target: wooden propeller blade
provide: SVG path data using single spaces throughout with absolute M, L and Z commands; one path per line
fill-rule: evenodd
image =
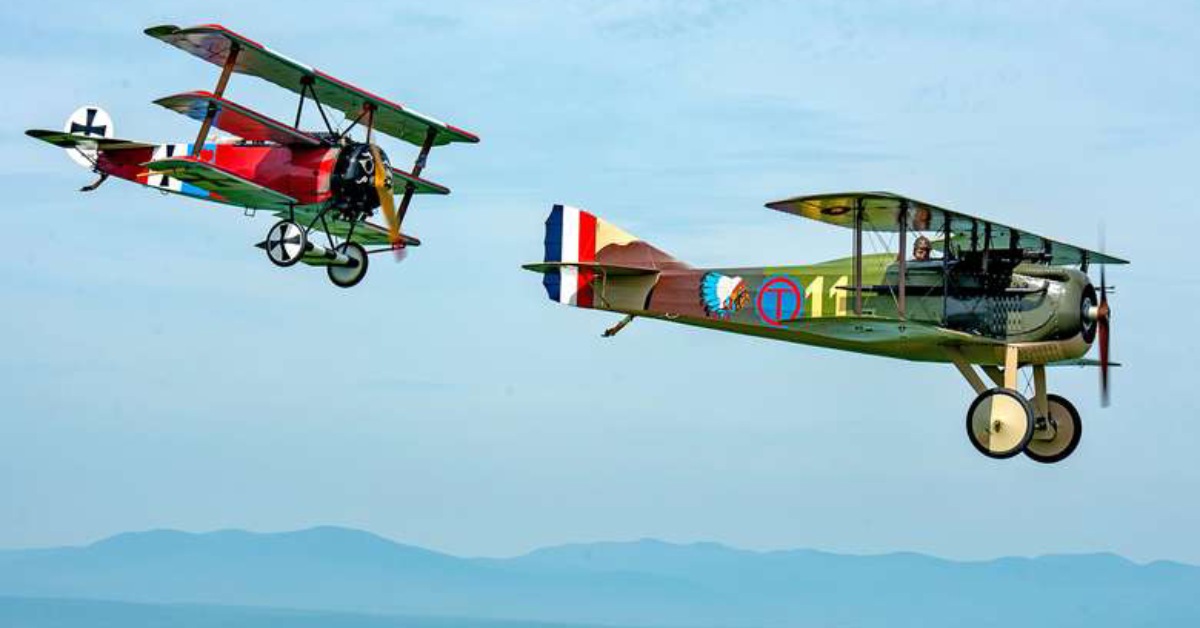
M 370 149 L 374 164 L 374 187 L 378 195 L 381 210 L 386 220 L 389 231 L 389 236 L 393 248 L 399 248 L 401 242 L 398 219 L 391 187 L 389 184 L 385 166 L 378 146 L 372 143 Z

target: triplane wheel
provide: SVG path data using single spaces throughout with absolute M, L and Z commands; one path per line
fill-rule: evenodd
M 1049 416 L 1045 419 L 1048 424 L 1045 428 L 1052 437 L 1048 439 L 1035 438 L 1030 440 L 1025 450 L 1026 455 L 1033 460 L 1042 463 L 1050 464 L 1062 461 L 1073 453 L 1081 439 L 1082 427 L 1080 415 L 1074 406 L 1067 399 L 1050 393 L 1047 397 Z
M 282 267 L 289 267 L 300 261 L 307 248 L 307 237 L 304 229 L 296 223 L 285 219 L 274 224 L 269 231 L 266 238 L 265 247 L 268 257 L 273 264 Z
M 1029 402 L 1015 391 L 1004 388 L 992 388 L 978 395 L 969 408 L 966 415 L 966 428 L 969 439 L 974 447 L 985 456 L 998 459 L 1009 458 L 1021 452 L 1029 443 L 1034 431 L 1034 412 Z
M 331 282 L 342 288 L 349 288 L 359 283 L 366 274 L 368 267 L 368 255 L 364 247 L 355 242 L 349 241 L 335 247 L 336 253 L 347 255 L 352 261 L 351 265 L 327 265 L 327 273 Z

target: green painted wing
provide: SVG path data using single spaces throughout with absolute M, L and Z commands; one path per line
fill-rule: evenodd
M 306 227 L 312 224 L 312 230 L 328 233 L 338 238 L 345 239 L 350 232 L 350 222 L 327 215 L 324 223 L 316 219 L 320 211 L 320 205 L 307 205 L 294 208 L 294 221 Z M 360 221 L 355 225 L 352 240 L 364 246 L 390 246 L 391 242 L 387 228 L 367 221 Z M 419 246 L 421 243 L 419 239 L 405 234 L 400 234 L 407 246 Z M 290 214 L 287 210 L 274 211 L 274 215 L 282 219 L 289 218 Z
M 297 200 L 285 194 L 260 185 L 210 163 L 190 157 L 172 157 L 149 162 L 144 165 L 147 169 L 188 183 L 211 193 L 210 200 L 248 208 L 263 209 L 273 209 L 294 204 Z
M 768 208 L 835 225 L 850 228 L 854 226 L 855 207 L 861 207 L 863 214 L 863 229 L 868 231 L 887 232 L 899 232 L 901 209 L 907 207 L 907 225 L 910 230 L 944 233 L 948 226 L 956 244 L 961 236 L 970 242 L 970 234 L 974 233 L 980 247 L 984 246 L 986 235 L 990 233 L 990 248 L 1007 248 L 1014 240 L 1017 247 L 1029 251 L 1048 253 L 1050 263 L 1056 265 L 1078 265 L 1086 258 L 1090 264 L 1128 264 L 1126 260 L 1024 231 L 1001 223 L 949 210 L 924 202 L 887 192 L 841 192 L 828 194 L 802 196 L 766 203 Z
M 223 66 L 233 46 L 240 48 L 234 67 L 235 72 L 255 76 L 299 94 L 307 82 L 322 104 L 342 111 L 348 119 L 356 118 L 367 104 L 375 106 L 374 130 L 419 146 L 425 141 L 428 132 L 435 132 L 433 145 L 443 145 L 455 142 L 477 143 L 480 139 L 471 133 L 351 85 L 292 59 L 218 24 L 209 24 L 188 28 L 166 25 L 145 29 L 146 34 L 219 66 Z

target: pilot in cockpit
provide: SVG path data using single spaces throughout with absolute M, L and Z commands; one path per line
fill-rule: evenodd
M 931 242 L 926 236 L 919 236 L 914 241 L 912 256 L 914 261 L 920 262 L 929 261 L 930 259 L 932 247 Z

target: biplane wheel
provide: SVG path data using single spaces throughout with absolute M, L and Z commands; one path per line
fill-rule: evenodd
M 990 458 L 1003 459 L 1012 457 L 1023 451 L 1033 435 L 1034 425 L 1034 415 L 1032 406 L 1026 399 L 1015 391 L 1004 388 L 992 388 L 978 395 L 970 406 L 966 415 L 966 429 L 972 445 L 981 453 Z
M 1047 396 L 1049 415 L 1046 419 L 1054 430 L 1054 438 L 1047 440 L 1032 439 L 1026 447 L 1025 452 L 1028 457 L 1037 462 L 1047 464 L 1057 463 L 1071 455 L 1078 445 L 1082 434 L 1082 425 L 1080 416 L 1076 408 L 1066 399 L 1058 395 L 1050 394 Z
M 267 235 L 265 248 L 269 259 L 274 264 L 281 267 L 289 267 L 300 261 L 307 248 L 307 236 L 305 231 L 299 224 L 285 219 L 273 224 Z
M 357 285 L 364 277 L 368 268 L 368 255 L 364 247 L 355 242 L 346 242 L 337 246 L 335 250 L 339 253 L 346 255 L 356 263 L 352 265 L 327 265 L 327 273 L 331 282 L 340 287 L 347 288 Z

